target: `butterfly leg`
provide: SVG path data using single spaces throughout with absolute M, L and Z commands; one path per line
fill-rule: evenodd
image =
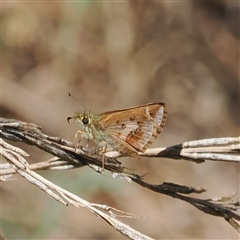
M 104 172 L 104 165 L 105 155 L 107 148 L 107 144 L 108 143 L 104 142 L 103 141 L 104 145 L 102 149 L 102 168 Z
M 90 139 L 87 139 L 86 149 L 87 147 L 88 149 L 89 145 Z
M 79 130 L 75 133 L 74 139 L 74 143 L 76 150 L 78 148 L 82 138 L 83 134 L 83 132 Z M 79 134 L 80 136 L 80 137 L 77 141 L 78 136 Z

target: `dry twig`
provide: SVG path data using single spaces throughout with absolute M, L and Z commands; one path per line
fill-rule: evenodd
M 1 169 L 0 180 L 5 181 L 9 179 L 13 174 L 17 173 L 44 191 L 56 200 L 64 204 L 69 203 L 77 207 L 84 207 L 101 217 L 119 232 L 131 239 L 151 239 L 114 218 L 119 215 L 113 213 L 112 210 L 119 212 L 119 211 L 108 206 L 92 204 L 61 188 L 37 174 L 33 170 L 63 170 L 86 166 L 88 166 L 100 173 L 102 164 L 101 157 L 98 153 L 84 148 L 79 149 L 76 151 L 72 143 L 59 137 L 52 137 L 44 134 L 40 131 L 40 127 L 34 124 L 26 123 L 15 120 L 0 118 L 0 136 L 5 139 L 24 142 L 35 146 L 55 156 L 55 157 L 47 161 L 34 164 L 29 164 L 24 157 L 29 157 L 26 152 L 7 143 L 2 138 L 0 142 L 1 148 L 1 154 L 7 159 L 8 163 L 0 165 Z M 142 177 L 127 171 L 125 167 L 117 159 L 110 157 L 112 153 L 107 153 L 104 164 L 105 169 L 111 171 L 114 177 L 120 178 L 130 182 L 132 181 L 152 191 L 170 196 L 187 202 L 191 204 L 201 211 L 216 216 L 222 217 L 240 233 L 240 228 L 236 220 L 240 220 L 239 202 L 233 201 L 233 196 L 225 198 L 205 199 L 192 198 L 186 195 L 192 193 L 201 193 L 205 191 L 203 188 L 196 188 L 170 183 L 165 183 L 157 185 L 150 184 L 144 181 Z M 199 163 L 207 160 L 240 162 L 240 136 L 233 138 L 223 138 L 209 139 L 187 142 L 166 148 L 150 149 L 141 155 L 151 157 L 162 157 L 180 160 L 190 160 Z M 124 217 L 133 217 L 132 215 L 125 213 Z M 113 153 L 116 157 L 121 155 L 118 153 Z M 99 209 L 106 211 L 108 214 L 101 211 Z

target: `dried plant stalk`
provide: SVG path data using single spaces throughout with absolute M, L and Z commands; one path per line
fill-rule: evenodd
M 96 171 L 102 173 L 101 169 L 102 163 L 102 156 L 92 150 L 81 148 L 76 151 L 72 143 L 59 137 L 52 137 L 42 133 L 37 125 L 9 119 L 0 118 L 0 136 L 5 139 L 24 142 L 35 146 L 55 156 L 55 157 L 47 161 L 34 164 L 29 164 L 25 158 L 29 156 L 26 152 L 7 143 L 2 139 L 0 139 L 1 153 L 7 160 L 9 164 L 0 164 L 0 179 L 4 181 L 8 180 L 12 175 L 18 173 L 28 181 L 40 188 L 56 200 L 64 204 L 71 204 L 77 207 L 83 207 L 93 212 L 102 218 L 123 235 L 131 239 L 152 239 L 122 223 L 114 218 L 118 215 L 112 213 L 113 208 L 108 206 L 90 203 L 67 191 L 61 188 L 34 172 L 34 170 L 64 170 L 86 166 L 90 167 Z M 236 220 L 240 220 L 239 202 L 233 200 L 233 196 L 208 199 L 200 199 L 187 196 L 187 194 L 196 193 L 201 194 L 206 189 L 184 186 L 172 183 L 164 183 L 156 185 L 145 182 L 141 176 L 129 172 L 117 159 L 110 157 L 111 153 L 107 153 L 104 163 L 104 168 L 112 172 L 114 177 L 122 179 L 128 182 L 133 182 L 152 191 L 170 196 L 189 203 L 201 211 L 216 216 L 222 217 L 240 233 L 240 227 Z M 150 157 L 163 157 L 178 160 L 189 160 L 198 163 L 208 160 L 221 161 L 240 162 L 240 137 L 231 137 L 227 138 L 221 138 L 209 139 L 187 142 L 166 148 L 149 149 L 142 155 Z M 124 217 L 135 217 L 130 214 L 124 213 Z M 118 153 L 113 153 L 116 156 L 122 156 Z

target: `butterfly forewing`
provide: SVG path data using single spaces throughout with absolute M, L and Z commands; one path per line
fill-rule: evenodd
M 116 140 L 116 144 L 123 149 L 127 150 L 144 152 L 162 130 L 166 121 L 167 114 L 166 107 L 165 103 L 151 103 L 144 105 L 140 106 L 116 111 L 106 112 L 101 114 L 102 117 L 100 121 L 106 133 L 112 136 Z

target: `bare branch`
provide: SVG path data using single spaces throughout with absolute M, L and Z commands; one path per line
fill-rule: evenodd
M 50 182 L 34 172 L 33 170 L 50 170 L 63 170 L 88 166 L 101 174 L 102 156 L 96 151 L 90 150 L 82 147 L 76 151 L 72 143 L 59 137 L 54 137 L 43 134 L 38 126 L 34 124 L 26 123 L 15 120 L 11 120 L 0 118 L 0 137 L 15 141 L 21 141 L 36 146 L 44 151 L 51 153 L 55 157 L 47 161 L 34 164 L 28 164 L 24 158 L 29 155 L 23 151 L 1 140 L 1 153 L 8 161 L 10 165 L 2 164 L 0 178 L 4 181 L 14 174 L 17 173 L 63 204 L 69 203 L 79 207 L 85 207 L 99 216 L 124 235 L 132 239 L 138 239 L 141 235 L 141 239 L 150 239 L 147 237 L 116 220 L 109 210 L 108 215 L 95 208 L 96 206 L 72 194 Z M 239 202 L 233 200 L 233 196 L 223 198 L 205 199 L 192 198 L 185 195 L 193 193 L 201 194 L 206 189 L 184 186 L 172 183 L 166 183 L 154 185 L 143 181 L 143 177 L 128 171 L 117 159 L 110 157 L 111 155 L 118 156 L 116 152 L 110 153 L 108 152 L 105 157 L 104 168 L 112 172 L 114 178 L 119 178 L 130 182 L 132 181 L 154 192 L 167 195 L 189 203 L 201 211 L 216 216 L 222 217 L 238 231 L 240 228 L 235 220 L 240 220 Z M 202 162 L 206 160 L 223 161 L 240 161 L 240 137 L 234 138 L 219 138 L 194 141 L 176 145 L 166 148 L 150 149 L 141 155 L 154 157 L 162 157 L 181 160 L 182 159 L 197 162 Z M 103 206 L 100 209 L 113 209 L 114 208 Z
M 92 212 L 96 215 L 104 220 L 123 235 L 127 236 L 130 239 L 144 239 L 148 240 L 153 239 L 133 229 L 129 226 L 119 221 L 114 217 L 118 216 L 114 214 L 110 211 L 114 208 L 93 204 L 90 203 L 75 195 L 56 185 L 42 177 L 38 174 L 28 168 L 27 161 L 23 158 L 19 152 L 22 150 L 14 147 L 16 151 L 12 152 L 13 147 L 11 145 L 10 150 L 3 146 L 10 146 L 2 140 L 1 143 L 2 148 L 1 149 L 1 154 L 5 157 L 16 172 L 18 173 L 28 181 L 35 185 L 52 197 L 56 200 L 62 203 L 67 206 L 67 202 L 77 207 L 83 207 Z M 103 209 L 108 212 L 111 216 L 97 209 L 96 207 Z
M 225 138 L 216 138 L 199 140 L 187 142 L 169 147 L 165 148 L 161 148 L 149 149 L 144 153 L 143 152 L 142 156 L 153 157 L 163 157 L 168 158 L 185 160 L 192 161 L 199 163 L 206 161 L 204 160 L 219 161 L 223 161 L 240 162 L 240 137 L 227 137 Z

